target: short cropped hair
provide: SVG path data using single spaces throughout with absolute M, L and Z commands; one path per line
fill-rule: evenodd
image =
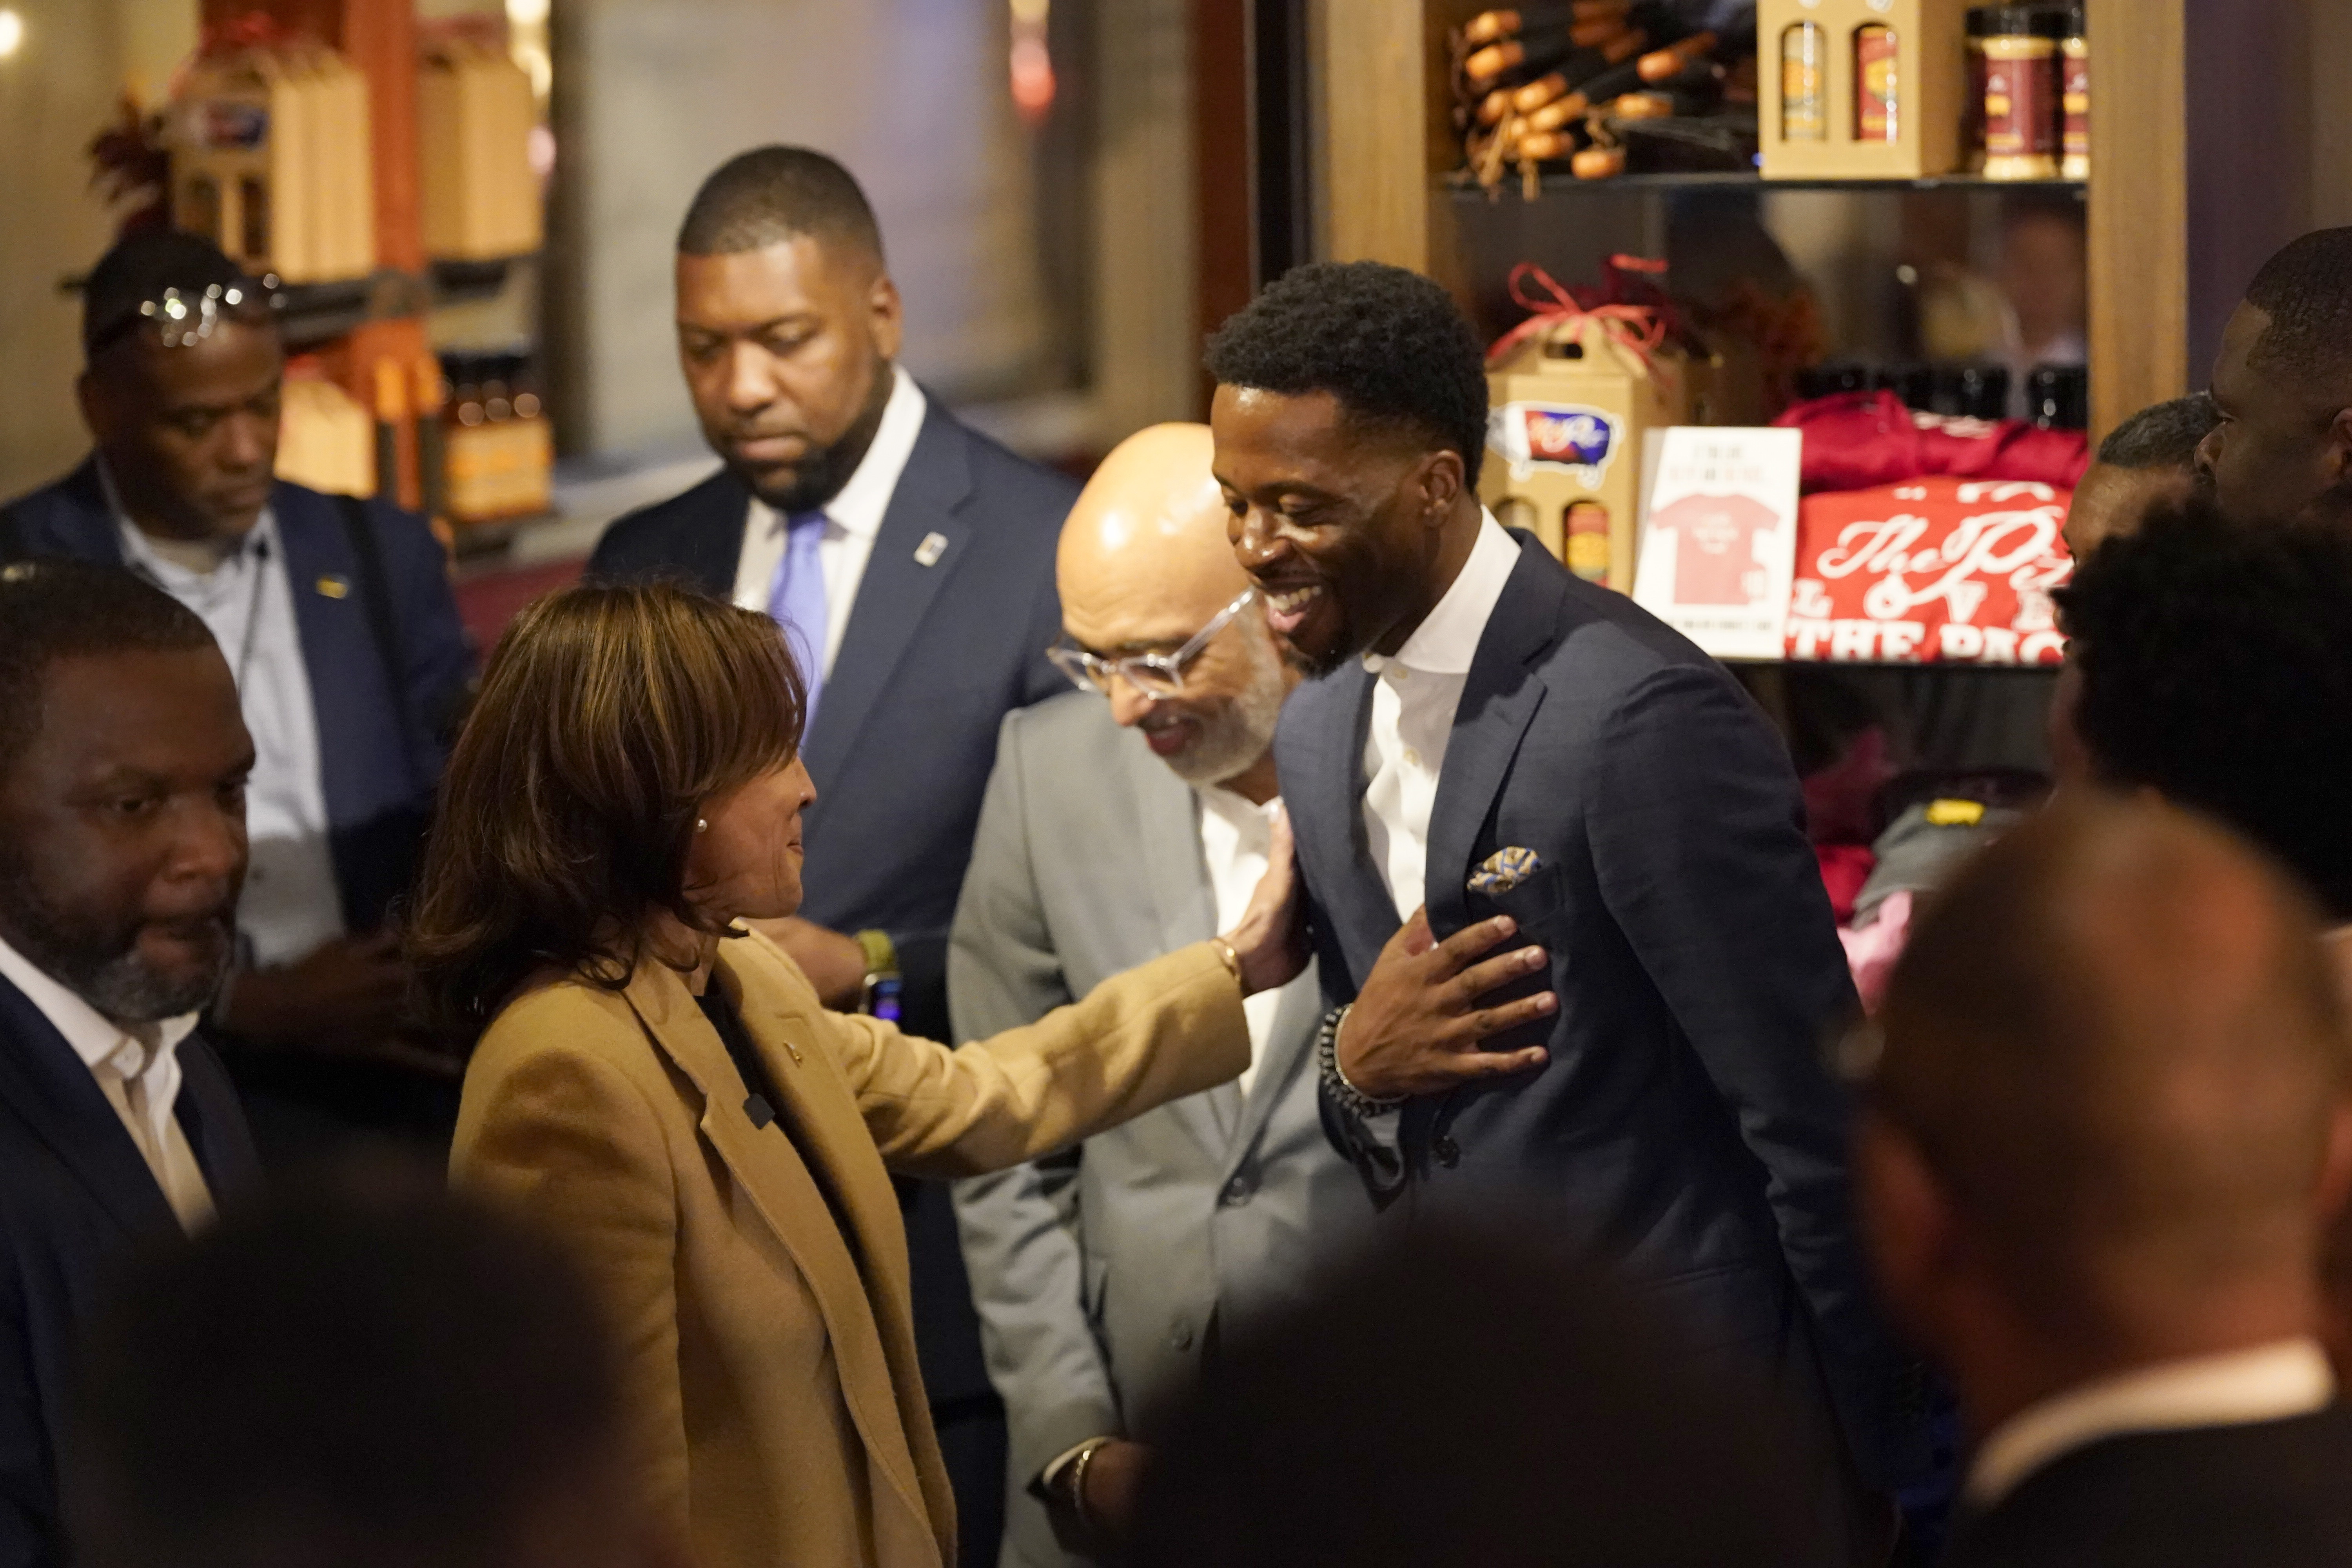
M 2220 414 L 2209 392 L 2151 405 L 2127 418 L 2105 438 L 2096 451 L 2097 462 L 2130 470 L 2191 469 L 2198 447 L 2220 422 Z
M 1436 447 L 1454 449 L 1463 458 L 1466 486 L 1475 486 L 1486 439 L 1487 391 L 1482 343 L 1448 292 L 1428 278 L 1380 262 L 1312 263 L 1290 270 L 1223 323 L 1207 343 L 1204 364 L 1216 383 L 1293 395 L 1328 392 L 1351 416 L 1370 423 L 1403 426 Z
M 195 297 L 213 285 L 226 288 L 247 280 L 243 269 L 207 238 L 184 231 L 150 229 L 134 232 L 118 242 L 98 262 L 83 284 L 82 341 L 86 357 L 94 357 L 141 321 L 141 306 L 172 289 Z
M 2315 389 L 2335 395 L 2352 395 L 2352 226 L 2309 232 L 2285 246 L 2263 265 L 2248 287 L 2244 302 L 2268 315 L 2268 325 L 2251 358 L 2257 368 L 2274 369 Z
M 2305 881 L 2335 920 L 2352 920 L 2352 812 L 2345 807 L 2343 767 L 2352 753 L 2352 531 L 2307 521 L 2256 529 L 2230 527 L 2207 500 L 2194 497 L 2156 507 L 2138 533 L 2105 542 L 2057 595 L 2082 683 L 2073 721 L 2098 773 L 2115 785 L 2148 788 L 2220 818 L 2277 857 Z
M 173 652 L 214 647 L 214 639 L 202 619 L 157 586 L 124 568 L 74 560 L 40 559 L 0 563 L 0 769 L 4 769 L 33 742 L 40 727 L 42 686 L 49 666 L 62 659 L 137 651 Z
M 737 154 L 708 177 L 695 195 L 677 234 L 677 250 L 689 256 L 733 255 L 805 237 L 857 249 L 881 263 L 885 255 L 878 223 L 861 186 L 843 164 L 823 153 L 803 147 L 771 145 Z
M 805 683 L 774 621 L 673 582 L 577 585 L 537 600 L 508 628 L 490 658 L 478 695 L 452 750 L 406 942 L 435 1019 L 455 1042 L 474 1039 L 524 976 L 548 966 L 614 990 L 624 988 L 637 965 L 649 918 L 665 910 L 695 931 L 717 931 L 688 899 L 684 868 L 698 815 L 709 800 L 787 763 L 798 752 L 806 711 Z
M 63 1487 L 81 1559 L 106 1567 L 396 1568 L 419 1563 L 482 1568 L 508 1560 L 528 1511 L 611 1472 L 625 1440 L 617 1361 L 584 1280 L 552 1242 L 518 1222 L 437 1189 L 361 1195 L 334 1185 L 309 1188 L 225 1219 L 216 1229 L 147 1261 L 92 1323 L 82 1346 Z

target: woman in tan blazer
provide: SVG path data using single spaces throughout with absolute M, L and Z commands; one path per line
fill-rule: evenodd
M 1237 929 L 1134 970 L 1035 1025 L 953 1050 L 868 1017 L 829 1014 L 783 952 L 735 922 L 790 916 L 800 904 L 800 817 L 814 793 L 797 757 L 803 688 L 771 621 L 677 587 L 576 588 L 539 602 L 503 637 L 453 756 L 409 941 L 431 1000 L 451 1027 L 478 1037 L 465 1080 L 454 1179 L 514 1199 L 571 1242 L 604 1291 L 625 1354 L 650 1499 L 705 1568 L 952 1568 L 953 1503 L 916 1365 L 905 1238 L 888 1171 L 949 1178 L 1013 1165 L 1237 1074 L 1250 1049 L 1241 999 L 1300 968 L 1286 848 Z

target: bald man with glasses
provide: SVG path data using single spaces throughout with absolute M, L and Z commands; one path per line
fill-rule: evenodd
M 1140 432 L 1107 458 L 1065 525 L 1056 563 L 1066 632 L 1050 657 L 1078 689 L 1007 717 L 950 945 L 950 989 L 958 1038 L 979 1037 L 1035 1018 L 1123 968 L 1215 931 L 1264 870 L 1277 784 L 1269 747 L 1293 675 L 1276 655 L 1261 610 L 1228 545 L 1206 426 L 1174 424 Z M 1240 1080 L 1145 1115 L 1055 1160 L 959 1184 L 956 1207 L 991 1374 L 1009 1410 L 1008 1568 L 1045 1568 L 1117 1543 L 1140 1461 L 1164 1405 L 1190 1389 L 1214 1322 L 1293 1279 L 1310 1239 L 1370 1216 L 1352 1174 L 1319 1130 L 1313 1042 L 1321 1010 L 1314 972 L 1248 1001 L 1253 1064 Z

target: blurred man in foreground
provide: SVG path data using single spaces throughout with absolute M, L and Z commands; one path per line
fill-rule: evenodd
M 68 1516 L 79 1568 L 685 1568 L 683 1555 L 649 1523 L 625 1450 L 618 1372 L 605 1331 L 571 1264 L 534 1231 L 449 1197 L 312 1194 L 233 1219 L 190 1247 L 148 1262 L 93 1328 L 80 1357 L 76 1443 L 67 1471 Z
M 2318 948 L 2313 910 L 2279 872 L 2221 830 L 2160 805 L 2081 799 L 2057 805 L 1996 844 L 1947 889 L 1915 934 L 1890 986 L 1857 1169 L 1878 1275 L 1891 1306 L 1950 1373 L 1977 1445 L 1949 1559 L 1956 1568 L 2126 1563 L 2140 1568 L 2294 1567 L 2352 1562 L 2352 1429 L 2320 1342 L 2315 1257 L 2323 1220 L 2352 1176 L 2344 1008 Z
M 49 560 L 0 565 L 0 1568 L 47 1568 L 65 1560 L 58 1531 L 55 1471 L 68 1410 L 65 1355 L 106 1278 L 141 1241 L 195 1230 L 258 1182 L 256 1156 L 233 1088 L 196 1025 L 231 962 L 236 900 L 247 862 L 244 790 L 255 758 L 227 666 L 200 619 L 168 595 L 117 567 Z
M 1148 1479 L 1133 1561 L 1140 1568 L 1805 1568 L 1838 1560 L 1810 1506 L 1802 1438 L 1758 1386 L 1698 1353 L 1617 1280 L 1561 1258 L 1544 1238 L 1559 1234 L 1558 1216 L 1538 1210 L 1496 1210 L 1474 1227 L 1433 1226 L 1320 1279 L 1307 1300 L 1242 1336 L 1209 1372 L 1202 1396 L 1182 1415 Z
M 1032 1022 L 1122 970 L 1231 925 L 1264 871 L 1277 798 L 1272 737 L 1294 675 L 1277 654 L 1255 591 L 1231 553 L 1205 426 L 1167 424 L 1133 436 L 1104 459 L 1064 528 L 1057 563 L 1066 633 L 1054 656 L 1079 689 L 1007 716 L 954 931 L 949 969 L 958 1039 L 978 1038 Z M 1005 1561 L 1028 1565 L 1067 1561 L 1061 1541 L 1098 1556 L 1124 1536 L 1145 1449 L 1203 1363 L 1212 1335 L 1266 1297 L 1298 1288 L 1315 1249 L 1369 1214 L 1350 1171 L 1322 1135 L 1312 1046 L 1321 1010 L 1313 967 L 1286 986 L 1248 999 L 1253 1062 L 1239 1081 L 1153 1111 L 1049 1161 L 958 1184 L 958 1215 L 992 1376 L 1006 1401 L 1013 1452 Z

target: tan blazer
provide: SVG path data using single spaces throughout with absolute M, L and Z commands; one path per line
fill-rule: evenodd
M 519 1201 L 572 1241 L 604 1289 L 622 1339 L 654 1503 L 691 1543 L 699 1568 L 953 1568 L 954 1507 L 917 1367 L 904 1231 L 887 1170 L 945 1179 L 1013 1165 L 1237 1075 L 1250 1049 L 1238 989 L 1208 943 L 1195 944 L 1121 975 L 1034 1025 L 952 1051 L 871 1019 L 825 1012 L 798 968 L 764 937 L 725 941 L 712 982 L 728 988 L 782 1100 L 777 1125 L 752 1127 L 742 1079 L 679 973 L 649 962 L 619 994 L 571 978 L 535 983 L 505 1006 L 469 1063 L 453 1157 L 454 1179 Z

